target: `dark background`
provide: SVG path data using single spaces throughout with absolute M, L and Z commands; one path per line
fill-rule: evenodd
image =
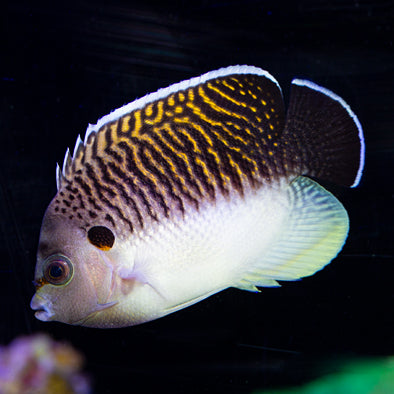
M 249 393 L 255 389 L 302 383 L 322 373 L 321 366 L 337 360 L 394 354 L 393 284 L 394 122 L 394 60 L 393 33 L 394 4 L 389 1 L 338 0 L 328 1 L 214 1 L 131 2 L 68 1 L 61 5 L 50 2 L 7 1 L 1 12 L 0 97 L 0 344 L 6 344 L 17 336 L 40 331 L 71 343 L 86 355 L 86 370 L 94 380 L 94 392 Z M 55 163 L 62 161 L 67 147 L 73 148 L 78 134 L 84 135 L 86 126 L 112 110 L 161 87 L 231 64 L 251 64 L 267 70 L 275 76 L 287 98 L 291 80 L 295 77 L 307 78 L 334 91 L 349 103 L 363 125 L 366 142 L 366 167 L 358 189 L 331 188 L 348 210 L 351 228 L 347 243 L 338 258 L 322 271 L 299 282 L 284 283 L 281 289 L 265 289 L 258 295 L 230 289 L 183 311 L 144 325 L 117 330 L 100 330 L 40 322 L 34 318 L 29 303 L 34 291 L 32 283 L 39 230 L 44 210 L 56 192 Z

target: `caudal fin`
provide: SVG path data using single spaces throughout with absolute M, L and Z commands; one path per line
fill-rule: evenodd
M 303 175 L 308 175 L 347 186 L 353 187 L 357 186 L 361 178 L 364 165 L 365 148 L 362 127 L 357 117 L 346 102 L 340 97 L 331 91 L 306 80 L 294 79 L 292 83 L 290 100 L 283 137 L 285 151 L 295 162 L 296 167 L 300 169 Z

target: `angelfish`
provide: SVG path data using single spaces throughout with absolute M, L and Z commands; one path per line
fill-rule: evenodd
M 42 223 L 35 274 L 36 292 L 30 304 L 39 320 L 103 328 L 130 326 L 153 320 L 191 305 L 229 287 L 256 292 L 262 287 L 280 286 L 278 281 L 289 281 L 312 275 L 330 262 L 340 252 L 348 233 L 349 222 L 347 212 L 339 201 L 312 178 L 354 187 L 359 183 L 364 165 L 364 137 L 359 120 L 344 100 L 329 90 L 307 80 L 293 79 L 287 113 L 279 84 L 267 71 L 251 66 L 230 66 L 178 83 L 136 100 L 112 112 L 87 128 L 84 140 L 78 137 L 72 156 L 67 149 L 62 169 L 57 165 L 57 193 L 47 209 Z

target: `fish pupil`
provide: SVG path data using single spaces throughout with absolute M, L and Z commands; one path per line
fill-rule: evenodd
M 63 267 L 61 265 L 54 263 L 50 268 L 50 276 L 57 279 L 63 275 L 64 271 Z

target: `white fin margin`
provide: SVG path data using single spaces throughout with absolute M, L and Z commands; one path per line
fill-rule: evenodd
M 99 119 L 95 125 L 89 125 L 87 132 L 97 131 L 106 123 L 113 121 L 134 110 L 142 108 L 146 105 L 157 100 L 163 99 L 173 93 L 192 87 L 196 86 L 209 80 L 235 74 L 251 74 L 263 76 L 272 81 L 281 90 L 280 86 L 274 77 L 266 71 L 254 66 L 240 65 L 236 65 L 223 68 L 203 74 L 203 75 L 179 82 L 144 96 L 115 110 L 109 114 Z M 85 136 L 85 141 L 87 140 Z
M 59 191 L 61 189 L 63 176 L 62 177 L 62 172 L 58 163 L 56 165 L 56 180 L 57 190 Z
M 263 76 L 274 82 L 282 94 L 282 92 L 279 84 L 271 74 L 264 70 L 255 66 L 237 65 L 223 68 L 203 74 L 203 75 L 179 82 L 157 91 L 146 95 L 127 104 L 113 111 L 109 114 L 99 119 L 96 124 L 89 124 L 85 133 L 84 141 L 82 141 L 79 135 L 71 158 L 70 154 L 68 149 L 63 163 L 62 174 L 65 179 L 66 177 L 68 168 L 71 163 L 70 160 L 74 159 L 80 145 L 86 145 L 90 135 L 98 131 L 102 126 L 123 116 L 128 113 L 141 108 L 150 103 L 164 98 L 175 92 L 196 86 L 209 80 L 234 74 L 251 74 Z M 56 177 L 58 189 L 61 184 L 61 178 L 56 172 Z
M 95 132 L 95 125 L 89 124 L 87 130 L 86 130 L 84 139 L 83 144 L 86 145 L 90 135 Z
M 85 146 L 90 134 L 94 131 L 91 127 L 89 124 L 85 137 L 83 142 L 79 134 L 74 148 L 72 156 L 70 153 L 70 149 L 68 148 L 64 157 L 62 169 L 61 170 L 59 164 L 57 164 L 56 171 L 56 178 L 57 190 L 59 191 L 62 185 L 62 183 L 67 177 L 70 167 L 77 156 L 78 150 L 84 146 Z
M 63 179 L 67 178 L 67 171 L 69 168 L 72 162 L 72 158 L 71 157 L 69 148 L 68 147 L 63 161 L 63 164 L 62 169 L 60 172 L 60 167 L 57 163 L 56 176 L 57 186 L 57 190 L 60 190 L 62 183 Z
M 84 144 L 82 140 L 81 139 L 80 135 L 78 135 L 76 143 L 74 149 L 72 157 L 72 160 L 76 159 L 76 157 L 78 150 L 81 145 L 83 146 Z
M 360 162 L 358 171 L 354 181 L 351 187 L 353 188 L 357 186 L 360 182 L 365 162 L 365 142 L 362 127 L 356 115 L 352 110 L 348 104 L 339 96 L 330 90 L 326 88 L 320 86 L 310 81 L 306 80 L 298 79 L 294 79 L 291 83 L 300 86 L 305 86 L 311 89 L 322 93 L 336 101 L 340 103 L 345 109 L 353 120 L 358 130 L 358 134 L 360 142 Z
M 312 275 L 329 263 L 340 251 L 347 237 L 349 223 L 346 211 L 340 202 L 330 193 L 317 183 L 308 178 L 299 176 L 289 186 L 289 195 L 291 203 L 290 216 L 285 224 L 282 232 L 277 240 L 261 259 L 252 264 L 247 272 L 236 287 L 251 291 L 256 291 L 252 284 L 256 286 L 275 286 L 275 280 L 297 280 L 303 277 Z
M 65 156 L 63 162 L 62 169 L 57 162 L 56 171 L 56 180 L 57 190 L 59 191 L 61 188 L 65 179 L 67 179 L 68 172 L 71 165 L 76 152 L 77 152 L 78 148 L 81 143 L 83 144 L 80 138 L 80 136 L 78 136 L 76 145 L 74 149 L 74 153 L 72 157 L 69 148 L 67 148 Z

